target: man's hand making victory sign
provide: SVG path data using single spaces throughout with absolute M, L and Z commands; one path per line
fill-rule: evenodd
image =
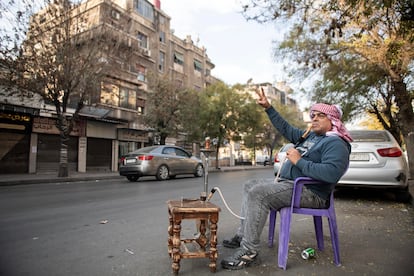
M 270 106 L 270 104 L 266 96 L 265 95 L 263 88 L 260 87 L 255 90 L 256 94 L 259 96 L 259 100 L 258 98 L 257 103 L 261 106 L 265 108 L 269 108 Z

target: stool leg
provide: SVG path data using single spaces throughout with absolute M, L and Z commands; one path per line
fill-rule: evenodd
M 200 235 L 197 240 L 198 245 L 199 244 L 202 251 L 205 251 L 207 243 L 206 230 L 206 226 L 207 220 L 203 219 L 200 219 L 199 222 L 199 231 Z
M 209 252 L 210 262 L 209 266 L 212 273 L 216 272 L 216 263 L 218 256 L 217 247 L 216 249 L 217 243 L 217 230 L 218 214 L 212 214 L 210 217 L 210 254 Z
M 181 255 L 180 251 L 181 241 L 180 237 L 181 227 L 181 218 L 180 218 L 176 216 L 176 217 L 173 218 L 173 234 L 172 245 L 173 243 L 172 252 L 172 259 L 173 261 L 172 266 L 173 272 L 176 276 L 178 274 L 180 267 L 180 261 Z
M 168 253 L 171 259 L 172 256 L 173 240 L 173 219 L 170 211 L 169 214 L 169 218 L 168 235 Z

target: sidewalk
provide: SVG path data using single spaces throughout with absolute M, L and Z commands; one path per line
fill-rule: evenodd
M 51 183 L 64 182 L 88 181 L 92 180 L 115 179 L 123 179 L 124 177 L 119 175 L 119 172 L 103 172 L 98 171 L 94 172 L 87 172 L 83 173 L 79 172 L 70 172 L 68 177 L 58 177 L 57 172 L 53 172 L 34 174 L 0 174 L 0 186 L 27 184 Z M 209 168 L 209 173 L 223 172 L 256 169 L 262 169 L 266 168 L 270 169 L 271 167 L 267 166 L 260 165 L 256 166 L 240 166 L 222 167 L 219 169 L 213 168 Z

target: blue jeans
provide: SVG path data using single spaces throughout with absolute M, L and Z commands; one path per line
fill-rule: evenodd
M 242 237 L 241 246 L 246 249 L 259 252 L 260 248 L 260 236 L 266 223 L 270 208 L 277 210 L 291 205 L 292 194 L 293 190 L 293 181 L 289 180 L 280 180 L 276 184 L 273 179 L 253 179 L 246 182 L 244 186 L 240 216 L 245 218 L 241 222 L 240 226 L 237 231 L 237 235 Z M 323 208 L 327 202 L 305 187 L 303 188 L 301 200 L 301 207 Z

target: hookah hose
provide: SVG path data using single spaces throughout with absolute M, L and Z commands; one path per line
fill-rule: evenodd
M 218 191 L 220 196 L 222 200 L 225 205 L 225 206 L 231 214 L 237 218 L 244 220 L 245 218 L 238 215 L 234 213 L 228 205 L 221 191 L 218 187 L 213 187 L 211 191 L 207 198 L 207 201 L 209 201 L 215 192 L 216 191 Z
M 226 207 L 231 214 L 237 218 L 244 220 L 245 218 L 238 215 L 234 213 L 228 205 L 221 191 L 218 187 L 214 187 L 210 192 L 210 193 L 207 198 L 206 201 L 210 201 L 210 200 L 215 192 L 218 191 L 221 198 Z M 293 146 L 295 147 L 297 146 L 305 140 L 311 130 L 311 126 L 310 124 L 304 133 L 300 138 L 296 144 Z M 280 171 L 284 163 L 284 162 L 287 159 L 283 160 L 281 168 L 280 168 L 276 177 L 276 179 L 278 179 Z
M 294 147 L 296 148 L 299 144 L 303 142 L 309 134 L 311 130 L 312 126 L 310 123 L 307 128 L 303 134 L 300 138 L 295 144 Z

